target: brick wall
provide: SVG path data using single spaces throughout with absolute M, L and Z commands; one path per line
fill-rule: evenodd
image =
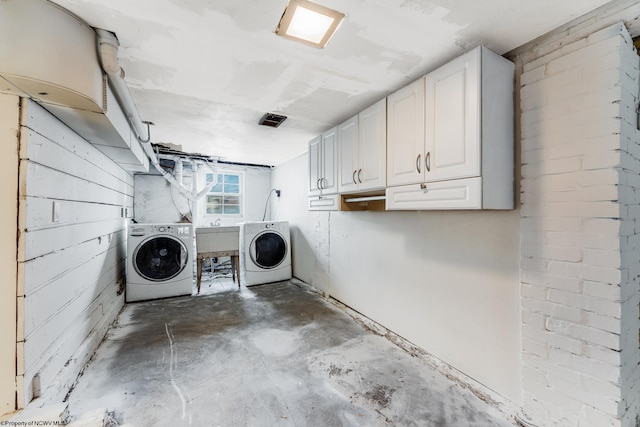
M 624 225 L 621 229 L 620 265 L 622 282 L 621 293 L 621 343 L 622 353 L 621 380 L 622 402 L 620 409 L 623 426 L 640 426 L 640 273 L 640 132 L 638 128 L 638 114 L 636 110 L 640 85 L 640 71 L 638 55 L 630 49 L 623 49 L 620 87 L 622 93 L 620 107 L 621 164 L 620 170 L 619 200 Z
M 520 78 L 522 179 L 521 184 L 521 270 L 523 413 L 533 424 L 567 426 L 634 426 L 638 407 L 638 276 L 640 272 L 640 223 L 636 222 L 640 214 L 640 151 L 635 123 L 635 109 L 638 91 L 638 59 L 625 26 L 617 24 L 589 36 L 545 51 L 540 56 L 530 56 L 523 65 Z

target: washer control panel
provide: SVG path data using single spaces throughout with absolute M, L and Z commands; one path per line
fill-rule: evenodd
M 192 228 L 191 224 L 161 224 L 163 225 L 155 224 L 131 224 L 129 228 L 129 236 L 143 236 L 149 234 L 156 234 L 161 233 L 182 236 L 188 236 L 192 234 Z

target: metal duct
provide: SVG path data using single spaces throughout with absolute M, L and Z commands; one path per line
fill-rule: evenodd
M 123 78 L 124 74 L 117 61 L 118 41 L 114 34 L 103 30 L 95 30 L 80 18 L 54 3 L 44 0 L 0 0 L 0 40 L 12 40 L 6 43 L 0 43 L 0 92 L 31 98 L 37 102 L 102 152 L 127 170 L 146 172 L 149 168 L 149 160 L 157 162 L 156 156 L 149 144 L 140 143 L 150 139 L 147 124 L 141 121 Z

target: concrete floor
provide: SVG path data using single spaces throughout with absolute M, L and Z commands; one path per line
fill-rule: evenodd
M 128 304 L 68 398 L 71 419 L 79 419 L 97 409 L 111 410 L 118 423 L 136 426 L 415 426 L 513 426 L 503 414 L 474 395 L 469 390 L 446 378 L 419 358 L 412 356 L 385 338 L 371 332 L 343 311 L 294 281 L 234 290 L 235 285 L 203 286 L 204 295 Z

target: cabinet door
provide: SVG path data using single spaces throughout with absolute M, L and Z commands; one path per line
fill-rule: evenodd
M 357 191 L 358 187 L 356 177 L 358 166 L 358 115 L 337 126 L 338 160 L 339 165 L 338 174 L 338 189 L 339 193 Z
M 335 127 L 322 134 L 322 161 L 320 167 L 321 172 L 320 179 L 320 186 L 322 194 L 331 194 L 337 192 L 337 175 L 336 171 L 337 145 L 337 128 Z
M 322 146 L 322 136 L 318 136 L 309 142 L 308 160 L 309 174 L 309 195 L 320 195 L 320 189 Z
M 480 49 L 475 49 L 426 75 L 426 165 L 425 181 L 433 181 L 480 176 L 480 107 L 479 98 Z
M 423 182 L 425 147 L 425 79 L 422 78 L 388 96 L 387 103 L 387 185 L 392 186 Z
M 356 174 L 356 179 L 358 182 L 359 191 L 386 188 L 386 99 L 383 99 L 359 113 L 358 122 L 359 131 L 358 134 L 358 160 L 358 170 Z

